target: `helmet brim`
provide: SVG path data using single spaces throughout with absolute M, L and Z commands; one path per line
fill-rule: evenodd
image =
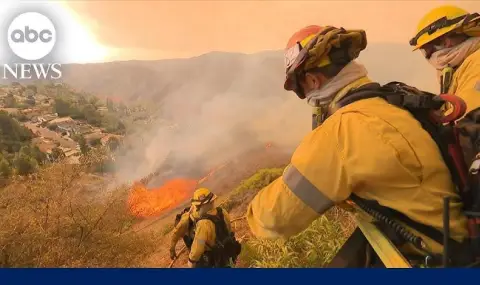
M 203 201 L 192 201 L 191 204 L 195 206 L 201 206 L 212 202 L 218 198 L 218 196 L 211 192 L 212 196 L 210 198 Z

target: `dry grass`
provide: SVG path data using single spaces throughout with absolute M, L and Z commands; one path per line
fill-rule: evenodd
M 134 221 L 126 207 L 127 186 L 104 194 L 104 189 L 98 189 L 97 195 L 83 195 L 78 189 L 82 187 L 85 173 L 103 157 L 98 154 L 86 158 L 81 165 L 56 164 L 42 170 L 38 173 L 26 179 L 14 181 L 0 191 L 0 267 L 134 267 L 139 265 L 143 259 L 156 248 L 156 238 L 152 235 L 135 233 L 129 230 Z
M 309 228 L 297 235 L 287 240 L 268 240 L 253 238 L 244 243 L 241 258 L 243 262 L 251 267 L 274 268 L 322 267 L 329 263 L 338 251 L 351 233 L 351 227 L 345 227 L 345 223 L 340 222 L 340 218 L 347 222 L 350 218 L 341 210 L 335 208 L 312 223 Z

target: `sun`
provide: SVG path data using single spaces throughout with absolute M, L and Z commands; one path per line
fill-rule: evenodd
M 53 16 L 57 25 L 56 29 L 62 31 L 62 46 L 55 51 L 56 58 L 62 63 L 80 63 L 103 62 L 108 61 L 116 53 L 114 48 L 109 48 L 99 43 L 94 35 L 90 31 L 91 24 L 77 14 L 68 6 L 66 2 L 37 0 L 33 1 L 5 0 L 0 0 L 0 19 L 5 19 L 10 17 L 12 13 L 17 13 L 23 4 L 34 9 L 37 7 L 43 9 L 48 10 L 49 15 Z M 3 61 L 6 57 L 7 52 L 1 44 L 0 46 L 0 59 Z
M 62 15 L 62 28 L 68 32 L 65 44 L 64 59 L 71 63 L 105 62 L 109 58 L 112 52 L 110 49 L 99 43 L 93 34 L 88 30 L 88 24 L 82 22 L 82 21 L 78 15 L 64 3 L 60 2 L 52 2 L 52 4 L 58 7 L 59 11 L 58 15 Z

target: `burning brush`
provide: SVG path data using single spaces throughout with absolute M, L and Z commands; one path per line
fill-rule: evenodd
M 169 180 L 161 186 L 157 188 L 149 189 L 146 186 L 150 180 L 160 173 L 157 171 L 152 173 L 133 184 L 131 192 L 127 202 L 131 213 L 137 217 L 144 218 L 160 216 L 160 215 L 173 209 L 190 199 L 198 185 L 202 183 L 212 176 L 218 171 L 226 166 L 229 163 L 225 163 L 210 171 L 207 175 L 198 180 L 179 178 Z

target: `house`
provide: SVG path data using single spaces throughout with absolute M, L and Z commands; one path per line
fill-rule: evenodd
M 69 149 L 68 151 L 64 152 L 66 157 L 68 157 L 75 156 L 75 155 L 80 153 L 80 151 L 76 149 Z
M 56 125 L 58 129 L 60 132 L 77 133 L 78 129 L 78 127 L 77 122 L 70 117 L 62 117 L 64 118 L 59 118 L 49 121 L 47 125 L 49 126 Z
M 48 114 L 41 116 L 38 117 L 38 122 L 42 123 L 43 122 L 48 122 L 57 118 L 58 118 L 58 114 L 56 113 L 54 114 Z
M 41 137 L 37 137 L 39 138 L 34 138 L 32 141 L 33 144 L 39 148 L 41 152 L 46 153 L 51 153 L 52 149 L 56 147 L 56 146 L 55 142 L 50 139 L 45 138 Z
M 98 111 L 103 113 L 108 112 L 108 108 L 103 106 L 99 107 L 98 106 L 97 111 Z
M 82 135 L 87 133 L 91 131 L 91 129 L 92 129 L 90 125 L 78 125 L 77 128 L 77 133 L 82 134 Z
M 58 125 L 62 123 L 66 123 L 75 122 L 71 117 L 63 117 L 59 118 L 53 119 L 48 122 L 48 126 L 49 125 L 57 124 Z

